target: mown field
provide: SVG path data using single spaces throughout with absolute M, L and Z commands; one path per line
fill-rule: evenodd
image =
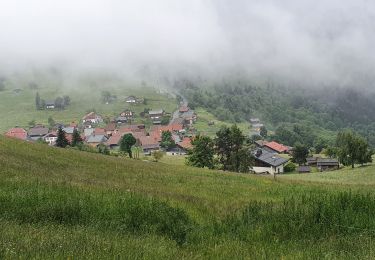
M 319 259 L 324 258 L 373 259 L 375 244 L 375 221 L 374 166 L 322 174 L 280 176 L 276 179 L 250 175 L 220 172 L 168 164 L 161 162 L 157 163 L 91 154 L 68 149 L 51 148 L 44 145 L 27 143 L 0 137 L 0 258 L 91 258 L 164 259 L 243 259 L 247 258 L 258 259 Z
M 114 117 L 127 108 L 133 110 L 138 116 L 135 122 L 146 123 L 139 117 L 139 113 L 146 108 L 155 109 L 162 109 L 171 113 L 177 109 L 177 101 L 172 95 L 165 92 L 161 93 L 160 90 L 151 86 L 144 86 L 139 83 L 131 83 L 118 79 L 110 78 L 101 80 L 97 78 L 94 82 L 87 79 L 76 80 L 71 82 L 58 81 L 54 76 L 52 80 L 48 76 L 38 76 L 38 89 L 30 89 L 29 85 L 30 81 L 30 77 L 23 78 L 13 77 L 7 83 L 6 89 L 0 92 L 0 132 L 3 133 L 8 129 L 15 126 L 27 127 L 30 121 L 47 125 L 49 116 L 51 116 L 56 122 L 65 123 L 69 123 L 73 121 L 79 122 L 85 114 L 93 109 L 103 116 Z M 37 111 L 35 105 L 35 96 L 38 91 L 41 98 L 47 100 L 53 100 L 59 96 L 69 95 L 71 99 L 71 105 L 62 111 L 52 110 L 47 110 Z M 131 95 L 146 98 L 148 104 L 142 105 L 129 105 L 125 103 L 124 98 Z M 117 100 L 109 104 L 105 104 L 101 102 L 101 94 L 102 90 L 108 91 L 113 95 L 117 95 Z M 18 94 L 14 92 L 15 89 L 22 89 Z

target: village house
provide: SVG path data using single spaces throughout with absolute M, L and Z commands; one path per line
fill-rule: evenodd
M 151 120 L 152 118 L 153 124 L 161 124 L 162 119 L 165 113 L 163 109 L 160 109 L 156 110 L 150 110 L 149 112 L 149 116 Z
M 190 111 L 185 112 L 180 115 L 180 119 L 181 117 L 184 121 L 184 124 L 188 126 L 190 126 L 194 123 L 196 122 L 197 118 L 197 116 L 193 110 L 188 110 Z
M 339 162 L 337 159 L 325 158 L 318 158 L 317 161 L 317 166 L 318 170 L 322 172 L 322 171 L 337 170 L 339 169 Z
M 94 135 L 89 136 L 86 141 L 86 143 L 93 147 L 97 147 L 98 145 L 102 143 L 106 143 L 108 139 L 105 135 L 98 135 L 92 134 Z
M 55 106 L 55 100 L 48 100 L 46 101 L 45 102 L 45 108 L 48 109 L 55 109 L 56 104 Z
M 126 110 L 122 112 L 121 112 L 119 116 L 115 118 L 116 123 L 120 124 L 127 123 L 130 121 L 132 121 L 133 117 L 134 117 L 134 113 L 130 110 Z
M 158 141 L 156 140 L 151 136 L 143 136 L 139 138 L 140 145 L 145 155 L 151 155 L 151 152 L 160 150 L 160 146 Z
M 22 140 L 26 140 L 27 138 L 27 131 L 24 129 L 19 127 L 15 127 L 8 130 L 5 134 L 5 136 L 12 138 L 14 138 Z
M 29 129 L 28 134 L 29 139 L 33 141 L 36 141 L 43 138 L 47 133 L 48 135 L 49 130 L 48 128 L 40 125 L 33 127 Z
M 115 133 L 107 140 L 106 145 L 111 149 L 118 149 L 120 145 L 120 142 L 124 134 L 116 133 Z
M 179 113 L 182 114 L 187 112 L 191 109 L 187 106 L 185 105 L 181 106 L 179 108 Z
M 129 96 L 125 98 L 125 102 L 127 103 L 131 103 L 135 104 L 137 102 L 137 98 L 134 96 Z
M 125 102 L 129 104 L 140 104 L 144 103 L 144 98 L 138 98 L 135 96 L 129 96 L 125 98 Z
M 102 117 L 94 112 L 91 112 L 87 114 L 82 118 L 82 121 L 85 125 L 85 123 L 89 123 L 90 129 L 92 125 L 90 124 L 98 124 L 102 122 L 103 122 L 103 121 Z
M 251 169 L 256 173 L 264 173 L 273 174 L 271 175 L 279 174 L 284 172 L 284 165 L 290 160 L 281 157 L 276 154 L 263 149 L 257 149 L 254 153 L 255 162 L 255 166 Z
M 186 150 L 182 148 L 177 146 L 177 147 L 172 148 L 168 149 L 167 148 L 166 155 L 170 156 L 185 155 L 187 154 Z
M 49 132 L 51 133 L 47 133 L 43 138 L 43 140 L 47 143 L 52 146 L 56 144 L 57 137 L 57 133 L 55 132 Z
M 318 157 L 310 157 L 306 158 L 306 161 L 307 165 L 313 167 L 317 167 L 317 163 Z
M 110 123 L 106 125 L 104 129 L 107 136 L 111 136 L 112 135 L 116 132 L 117 132 L 116 125 L 116 123 Z
M 269 152 L 273 153 L 284 154 L 289 153 L 287 152 L 291 149 L 289 147 L 285 146 L 274 141 L 270 142 L 268 142 L 264 144 L 263 149 Z

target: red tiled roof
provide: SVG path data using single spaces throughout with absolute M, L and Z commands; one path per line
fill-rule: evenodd
M 104 128 L 95 128 L 94 133 L 96 135 L 106 135 L 106 132 Z
M 123 135 L 124 134 L 114 134 L 108 139 L 107 144 L 108 145 L 118 145 Z
M 114 131 L 116 128 L 116 124 L 114 123 L 109 123 L 105 128 L 106 131 Z
M 143 136 L 139 138 L 141 146 L 157 145 L 158 145 L 158 142 L 151 136 Z
M 191 149 L 193 146 L 191 142 L 191 139 L 187 137 L 185 137 L 181 142 L 177 143 L 177 145 L 185 149 Z
M 265 142 L 264 146 L 268 147 L 275 151 L 279 153 L 282 153 L 288 151 L 289 149 L 288 147 L 278 143 L 274 141 L 266 143 Z
M 13 138 L 21 139 L 22 140 L 26 140 L 27 136 L 27 131 L 25 129 L 21 128 L 11 128 L 13 129 L 9 129 L 5 134 L 5 136 Z

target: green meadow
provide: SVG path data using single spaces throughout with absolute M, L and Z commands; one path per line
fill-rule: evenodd
M 56 78 L 49 80 L 44 77 L 38 81 L 38 89 L 30 89 L 28 81 L 14 77 L 7 85 L 5 90 L 0 92 L 0 132 L 4 132 L 8 129 L 15 126 L 28 127 L 28 123 L 34 120 L 36 123 L 47 124 L 50 116 L 57 122 L 69 124 L 71 121 L 79 122 L 86 113 L 93 110 L 106 117 L 112 117 L 116 116 L 125 109 L 130 109 L 135 112 L 137 116 L 135 122 L 149 124 L 147 120 L 142 119 L 139 115 L 145 108 L 156 109 L 162 108 L 167 112 L 171 113 L 177 109 L 177 101 L 170 93 L 162 92 L 158 89 L 138 83 L 130 83 L 115 79 L 97 80 L 93 82 L 86 80 L 67 82 L 60 82 Z M 38 91 L 41 98 L 47 100 L 53 100 L 59 96 L 69 95 L 71 99 L 71 105 L 64 110 L 60 111 L 54 110 L 45 110 L 37 111 L 35 105 L 35 96 Z M 125 97 L 130 95 L 145 98 L 147 103 L 145 104 L 130 105 L 125 102 Z M 117 100 L 108 104 L 101 102 L 101 96 L 102 90 L 108 91 L 113 95 L 117 95 Z M 18 94 L 14 92 L 15 89 L 22 89 Z
M 82 152 L 71 149 L 59 149 L 0 137 L 0 253 L 0 258 L 64 258 L 187 259 L 279 259 L 373 259 L 375 252 L 375 193 L 374 165 L 353 170 L 345 169 L 331 173 L 303 175 L 286 175 L 273 178 L 200 169 L 179 165 L 168 164 L 162 161 L 158 163 Z

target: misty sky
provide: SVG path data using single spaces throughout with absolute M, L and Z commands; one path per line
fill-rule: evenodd
M 16 66 L 20 64 L 45 64 L 63 60 L 79 66 L 137 68 L 146 65 L 162 68 L 171 72 L 195 71 L 204 74 L 216 75 L 228 72 L 239 71 L 253 77 L 270 77 L 327 84 L 354 85 L 359 84 L 370 84 L 375 78 L 373 71 L 375 64 L 375 1 L 367 0 L 234 0 L 191 0 L 187 1 L 165 0 L 63 0 L 0 0 L 0 64 L 10 66 Z

